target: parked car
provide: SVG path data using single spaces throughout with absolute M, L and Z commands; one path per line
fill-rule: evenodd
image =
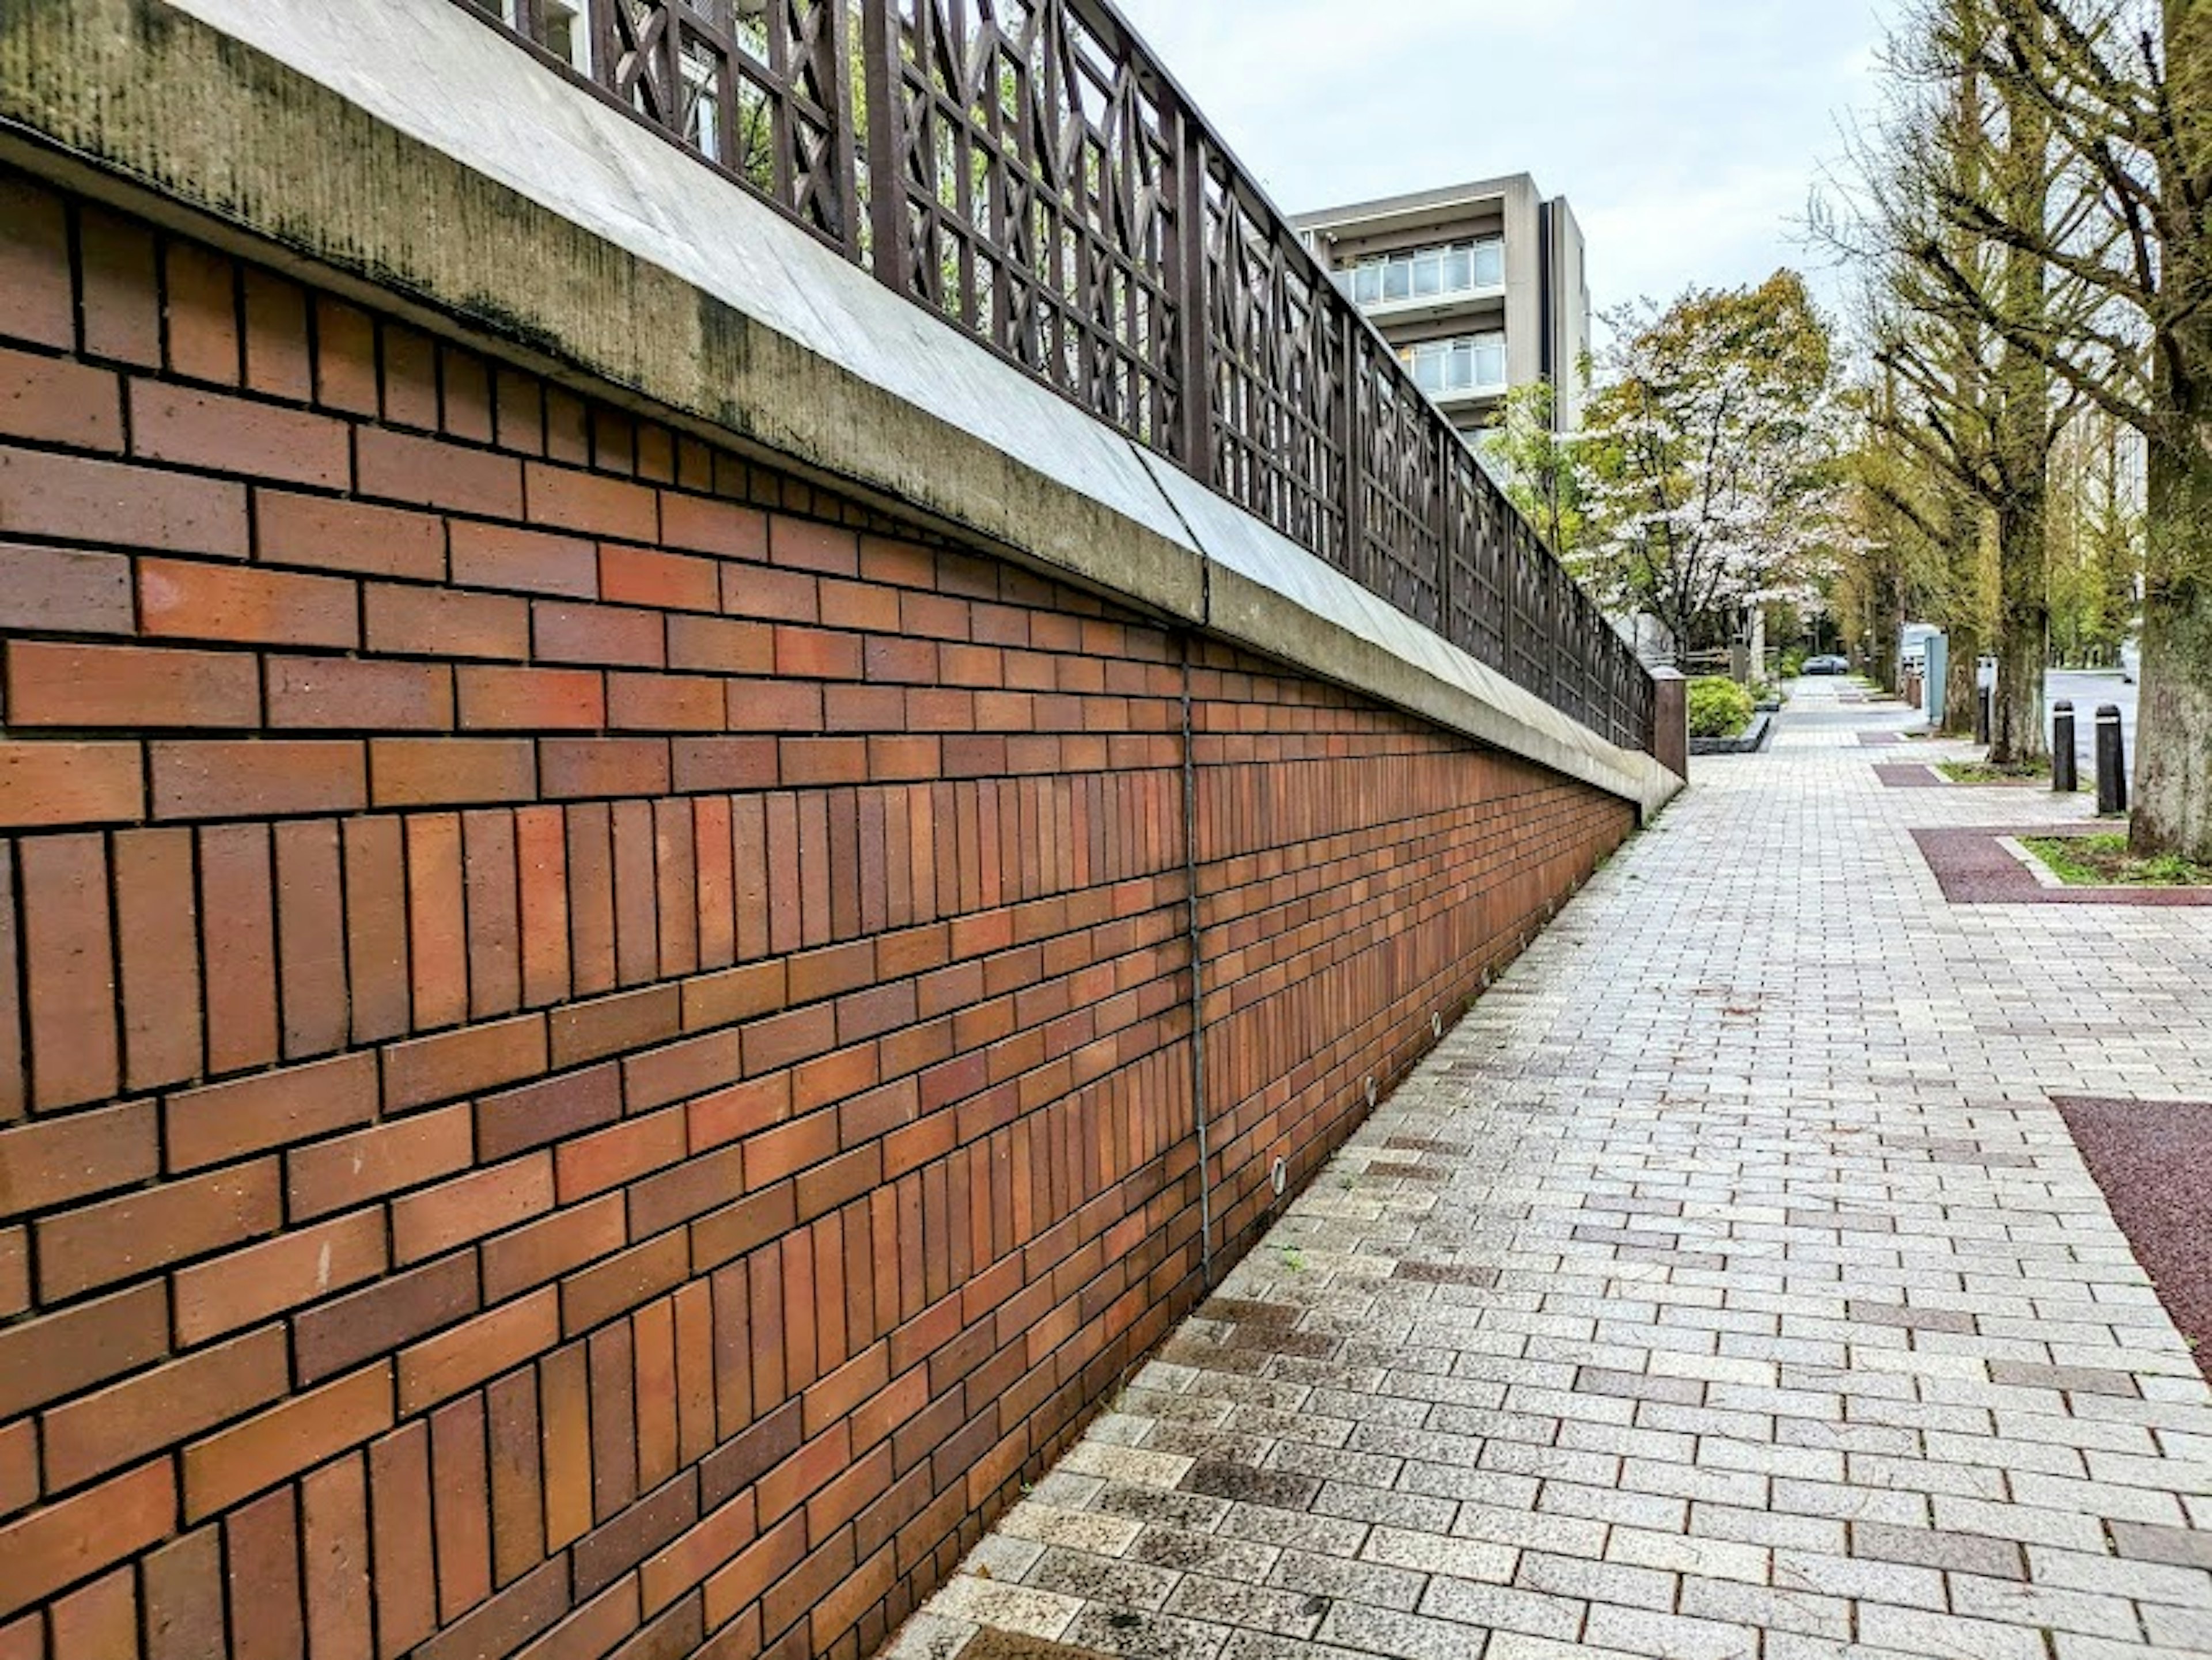
M 1806 659 L 1802 668 L 1802 674 L 1808 676 L 1838 676 L 1849 673 L 1849 663 L 1845 658 L 1837 655 L 1820 655 Z
M 2139 678 L 2140 666 L 2140 637 L 2130 636 L 2122 643 L 2119 653 L 2122 679 L 2128 684 L 2136 684 Z

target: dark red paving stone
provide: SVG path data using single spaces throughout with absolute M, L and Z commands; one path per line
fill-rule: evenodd
M 1443 1183 L 1449 1180 L 1449 1172 L 1407 1163 L 1376 1163 L 1367 1166 L 1363 1174 L 1379 1178 L 1393 1178 L 1425 1183 Z
M 981 1627 L 960 1651 L 963 1660 L 1110 1660 L 1110 1657 L 1097 1650 L 1073 1646 L 1027 1634 L 987 1627 Z
M 2212 1378 L 2212 1102 L 2123 1100 L 2102 1098 L 2053 1097 L 2053 1100 L 2139 1262 L 2155 1284 L 2160 1300 L 2181 1332 L 2195 1341 L 2198 1367 Z
M 1850 1299 L 1847 1303 L 1847 1316 L 1854 1322 L 1908 1330 L 1928 1330 L 1953 1335 L 1974 1335 L 1977 1329 L 1974 1316 L 1963 1311 L 1924 1309 Z
M 2004 1385 L 2054 1389 L 2072 1393 L 2101 1395 L 2121 1398 L 2140 1398 L 2141 1389 L 2133 1374 L 2112 1369 L 2048 1365 L 1998 1359 L 1988 1363 L 1992 1382 Z
M 1862 732 L 1857 734 L 1857 740 L 1863 747 L 1892 747 L 1922 740 L 1900 733 L 1876 732 Z
M 1955 787 L 1930 766 L 1919 763 L 1889 763 L 1875 765 L 1875 773 L 1887 788 L 1942 788 Z
M 2000 839 L 2094 834 L 2102 826 L 2077 824 L 2021 828 L 1917 829 L 1911 833 L 1948 902 L 1959 904 L 2006 903 L 2110 905 L 2163 908 L 2212 906 L 2212 887 L 2179 888 L 2050 886 L 2042 883 L 2021 860 L 2000 845 Z

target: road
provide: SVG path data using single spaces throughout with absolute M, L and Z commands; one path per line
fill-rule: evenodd
M 2131 776 L 2135 763 L 2138 686 L 2123 681 L 2117 671 L 2087 672 L 2051 671 L 2046 678 L 2046 704 L 2053 708 L 2059 700 L 2071 701 L 2075 710 L 2077 745 L 2085 783 L 2094 779 L 2095 714 L 2100 706 L 2110 703 L 2119 707 Z

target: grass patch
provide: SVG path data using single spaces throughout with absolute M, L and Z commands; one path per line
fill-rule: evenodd
M 2125 833 L 2105 832 L 2082 836 L 2022 838 L 2022 844 L 2068 885 L 2176 887 L 2212 886 L 2212 866 L 2170 854 L 2140 859 L 2130 853 Z
M 2051 782 L 2051 774 L 2046 767 L 2032 764 L 1998 767 L 1984 761 L 1954 761 L 1936 763 L 1936 770 L 1954 783 L 1964 785 L 2015 785 Z

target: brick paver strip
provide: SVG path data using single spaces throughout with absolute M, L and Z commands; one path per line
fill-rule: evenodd
M 2086 832 L 2102 827 L 2074 824 L 2019 827 L 1918 827 L 1911 832 L 1948 900 L 1958 904 L 2024 904 L 2118 906 L 2166 909 L 2212 907 L 2212 887 L 2106 887 L 2046 885 L 1999 842 L 2001 838 L 2037 837 Z
M 2212 1100 L 2212 926 L 2185 908 L 1951 903 L 1914 834 L 1995 845 L 2018 799 L 1973 789 L 1886 790 L 1864 763 L 1858 739 L 1886 717 L 1803 685 L 1768 753 L 1695 763 L 1694 791 L 1609 865 L 1369 1122 L 897 1640 L 896 1660 L 949 1660 L 984 1622 L 1110 1653 L 1213 1660 L 1519 1660 L 1568 1656 L 1994 1656 L 2089 1660 L 2212 1653 L 2212 1395 L 2051 1099 Z M 2113 1192 L 2212 1194 L 2179 1160 L 2162 1183 Z M 2051 803 L 2055 820 L 2086 825 L 2088 801 Z
M 1941 788 L 1955 787 L 1952 781 L 1924 763 L 1885 763 L 1875 765 L 1874 769 L 1876 776 L 1886 788 Z
M 2154 1101 L 2057 1097 L 2056 1105 L 2136 1256 L 2157 1286 L 2161 1301 L 2183 1333 L 2196 1342 L 2198 1362 L 2212 1375 L 2212 1101 Z

